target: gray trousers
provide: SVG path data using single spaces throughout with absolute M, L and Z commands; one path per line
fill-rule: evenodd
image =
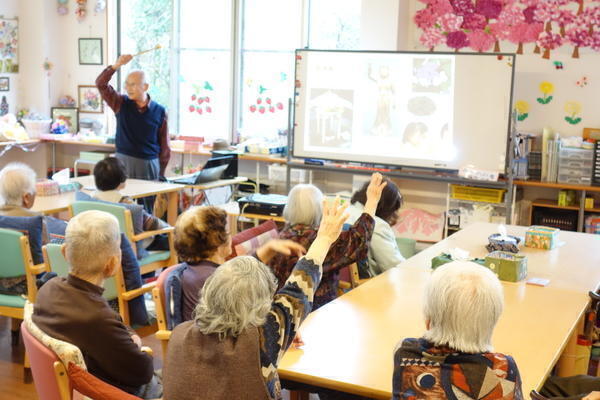
M 125 166 L 127 177 L 133 179 L 138 179 L 155 181 L 159 179 L 160 166 L 158 158 L 148 160 L 146 159 L 141 159 L 116 152 L 116 158 L 122 161 Z M 147 212 L 152 214 L 155 197 L 152 196 L 141 199 L 143 205 Z
M 600 391 L 600 378 L 586 375 L 575 375 L 577 376 L 561 377 L 550 376 L 545 383 L 540 393 L 544 396 L 554 399 L 570 399 L 568 400 L 580 399 L 593 391 Z

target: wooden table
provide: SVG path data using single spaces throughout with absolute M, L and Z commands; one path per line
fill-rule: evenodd
M 165 193 L 168 197 L 167 214 L 167 222 L 171 225 L 175 224 L 177 217 L 178 192 L 184 188 L 184 185 L 134 179 L 127 179 L 126 186 L 121 192 L 124 196 L 128 196 L 136 199 Z M 59 212 L 68 210 L 69 206 L 75 201 L 75 193 L 71 192 L 53 196 L 36 196 L 35 202 L 32 210 L 48 214 L 53 214 Z M 94 180 L 93 175 L 71 179 L 83 184 L 83 191 L 89 194 L 95 190 Z
M 425 329 L 422 311 L 424 287 L 429 279 L 431 258 L 443 251 L 457 246 L 471 251 L 473 256 L 484 256 L 488 233 L 495 232 L 495 225 L 477 223 L 414 256 L 399 266 L 371 280 L 311 314 L 299 329 L 305 344 L 302 349 L 290 349 L 280 362 L 279 373 L 281 378 L 382 399 L 390 399 L 392 392 L 393 352 L 398 342 L 407 337 L 420 337 Z M 493 341 L 496 351 L 512 355 L 516 361 L 522 377 L 524 393 L 540 388 L 580 324 L 589 301 L 587 289 L 597 286 L 600 276 L 597 271 L 583 279 L 579 275 L 593 269 L 582 265 L 594 263 L 600 269 L 596 256 L 592 254 L 599 244 L 595 238 L 573 233 L 561 232 L 561 239 L 567 243 L 554 251 L 525 250 L 521 252 L 529 257 L 530 276 L 546 276 L 552 280 L 548 287 L 531 286 L 524 283 L 503 283 L 505 294 L 505 309 L 494 332 Z M 520 233 L 525 228 L 509 227 L 509 233 Z

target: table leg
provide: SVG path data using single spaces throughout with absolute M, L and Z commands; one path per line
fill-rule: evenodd
M 585 314 L 580 320 L 568 341 L 566 346 L 557 364 L 557 376 L 564 377 L 571 376 L 575 375 L 575 366 L 577 346 L 577 341 L 578 335 L 583 333 L 585 321 Z
M 177 218 L 178 198 L 178 192 L 169 192 L 167 195 L 168 199 L 167 208 L 167 221 L 169 225 L 174 226 L 176 222 Z

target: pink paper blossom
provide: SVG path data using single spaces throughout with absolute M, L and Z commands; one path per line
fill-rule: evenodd
M 438 20 L 438 22 L 441 26 L 443 31 L 447 32 L 451 32 L 456 31 L 460 29 L 463 22 L 463 17 L 461 16 L 450 13 L 442 15 Z
M 476 51 L 481 52 L 489 51 L 493 46 L 496 40 L 494 36 L 484 30 L 474 30 L 466 34 L 467 36 L 470 48 Z
M 447 35 L 446 40 L 446 45 L 451 48 L 458 50 L 469 45 L 469 41 L 467 35 L 462 31 L 454 31 L 456 32 L 451 32 Z
M 589 47 L 591 47 L 593 51 L 600 52 L 600 31 L 596 31 L 591 34 L 589 43 Z
M 437 46 L 441 45 L 445 41 L 445 37 L 439 29 L 435 28 L 426 28 L 422 34 L 419 39 L 421 44 L 426 47 L 432 50 Z
M 517 54 L 523 54 L 523 43 L 526 42 L 529 34 L 529 24 L 525 23 L 524 21 L 513 26 L 510 30 L 508 36 L 508 40 L 518 45 Z
M 597 7 L 589 7 L 584 10 L 582 14 L 582 17 L 586 24 L 590 26 L 596 26 L 596 27 L 600 26 L 600 6 L 595 6 Z
M 472 0 L 450 0 L 450 2 L 456 14 L 462 16 L 469 14 L 471 14 L 475 12 L 475 7 Z
M 463 17 L 463 22 L 461 27 L 464 29 L 473 30 L 478 30 L 485 29 L 487 23 L 486 19 L 483 15 L 474 13 L 476 14 L 469 14 Z
M 498 17 L 498 21 L 508 26 L 512 26 L 525 21 L 525 17 L 523 13 L 523 10 L 515 5 L 504 8 Z
M 523 10 L 523 14 L 525 18 L 525 22 L 529 23 L 530 24 L 536 22 L 535 15 L 536 6 L 529 6 Z
M 428 7 L 424 9 L 420 10 L 415 13 L 414 20 L 415 24 L 421 29 L 423 30 L 434 25 L 437 17 L 433 9 Z
M 580 26 L 574 25 L 570 29 L 566 31 L 565 39 L 574 46 L 574 49 L 572 55 L 573 58 L 579 58 L 579 47 L 586 47 L 591 45 L 593 40 L 588 28 L 584 25 Z
M 492 33 L 496 38 L 498 40 L 508 40 L 508 37 L 510 33 L 510 26 L 505 24 L 501 22 L 496 22 L 489 25 L 489 28 Z
M 532 23 L 528 24 L 528 29 L 527 40 L 524 42 L 529 43 L 536 42 L 539 36 L 543 31 L 543 23 Z
M 548 59 L 550 56 L 550 50 L 556 49 L 558 47 L 562 44 L 562 39 L 561 35 L 546 31 L 547 32 L 542 32 L 538 38 L 537 42 L 536 42 L 538 46 L 545 49 L 543 56 L 543 58 Z
M 489 19 L 493 19 L 497 18 L 502 10 L 503 6 L 501 2 L 496 0 L 478 0 L 475 9 L 476 12 L 480 14 Z

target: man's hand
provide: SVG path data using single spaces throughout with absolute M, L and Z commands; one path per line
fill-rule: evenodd
M 117 60 L 112 66 L 113 69 L 116 70 L 120 68 L 120 67 L 129 63 L 133 58 L 133 56 L 129 54 L 123 54 L 125 55 L 120 55 Z
M 317 236 L 308 250 L 307 257 L 317 264 L 322 265 L 332 243 L 336 241 L 342 229 L 344 223 L 349 215 L 345 212 L 347 205 L 342 205 L 338 196 L 334 201 L 323 200 L 323 214 Z
M 291 240 L 285 240 L 275 239 L 271 240 L 256 250 L 256 255 L 261 261 L 266 264 L 278 253 L 288 256 L 294 255 L 300 257 L 306 253 L 306 249 L 301 245 Z
M 600 391 L 594 391 L 581 399 L 583 400 L 600 400 Z
M 136 345 L 138 345 L 139 348 L 143 347 L 142 346 L 141 338 L 136 334 L 132 334 L 134 335 L 131 335 L 131 338 Z
M 383 180 L 383 176 L 379 173 L 375 173 L 371 176 L 371 180 L 366 192 L 367 200 L 364 208 L 364 212 L 374 217 L 376 212 L 379 201 L 383 190 L 388 183 Z

